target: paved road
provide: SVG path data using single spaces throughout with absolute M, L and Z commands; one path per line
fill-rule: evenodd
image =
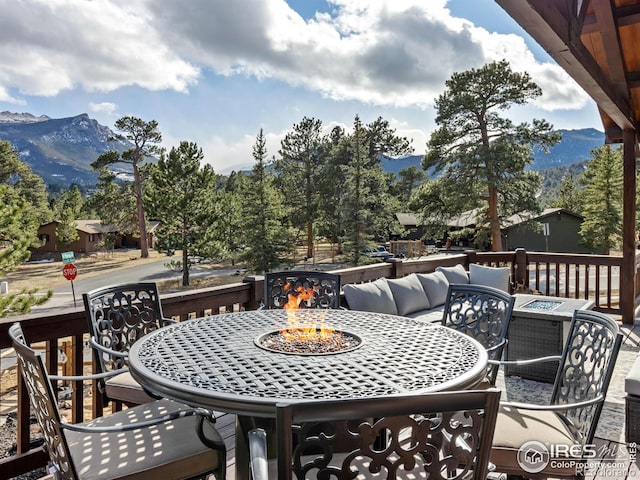
M 171 279 L 182 279 L 182 273 L 173 271 L 164 266 L 166 259 L 135 266 L 114 270 L 107 269 L 99 275 L 83 278 L 81 269 L 73 283 L 73 291 L 71 281 L 53 288 L 53 297 L 43 305 L 33 307 L 31 312 L 45 312 L 74 306 L 74 292 L 76 306 L 82 306 L 82 293 L 104 286 L 117 283 L 166 280 Z M 191 279 L 201 277 L 232 274 L 238 272 L 243 275 L 245 270 L 231 269 L 217 269 L 205 264 L 194 266 L 189 274 Z M 3 349 L 0 353 L 0 370 L 11 367 L 15 362 L 15 355 L 11 349 Z M 239 275 L 239 279 L 243 277 Z
M 151 281 L 175 279 L 180 280 L 183 273 L 173 271 L 164 266 L 167 260 L 159 260 L 123 269 L 112 270 L 106 269 L 102 274 L 94 276 L 83 278 L 81 268 L 74 281 L 54 287 L 52 299 L 40 306 L 33 307 L 32 312 L 52 310 L 63 307 L 74 307 L 74 293 L 77 307 L 82 305 L 82 294 L 99 287 L 117 283 Z M 191 268 L 190 279 L 201 277 L 232 274 L 237 272 L 244 273 L 244 270 L 232 269 L 216 269 L 204 263 Z

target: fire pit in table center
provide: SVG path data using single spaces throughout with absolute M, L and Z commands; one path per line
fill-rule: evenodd
M 287 312 L 287 326 L 276 331 L 268 332 L 257 337 L 255 341 L 256 345 L 264 349 L 276 352 L 301 355 L 323 355 L 341 353 L 354 350 L 362 345 L 362 338 L 352 333 L 336 329 L 324 323 L 327 310 L 317 309 L 299 309 L 300 303 L 313 296 L 315 287 L 310 288 L 299 288 L 289 294 L 289 299 L 284 308 Z

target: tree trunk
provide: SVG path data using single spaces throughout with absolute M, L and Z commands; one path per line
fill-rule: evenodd
M 187 248 L 183 248 L 182 255 L 182 285 L 185 286 L 189 286 L 189 271 L 188 256 L 188 252 Z
M 314 245 L 313 230 L 313 224 L 310 220 L 308 223 L 307 221 L 307 252 L 306 256 L 308 259 L 313 257 L 314 255 L 313 249 Z
M 488 214 L 490 226 L 492 251 L 502 251 L 502 243 L 500 226 L 500 222 L 498 216 L 498 193 L 495 187 L 490 186 L 489 189 L 488 201 L 489 209 Z
M 138 166 L 134 163 L 133 167 L 134 175 L 134 183 L 139 230 L 140 236 L 140 242 L 141 258 L 148 258 L 149 256 L 148 240 L 147 236 L 146 223 L 142 199 L 142 184 Z

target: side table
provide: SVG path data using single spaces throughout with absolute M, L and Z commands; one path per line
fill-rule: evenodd
M 561 354 L 574 311 L 580 309 L 591 309 L 595 303 L 591 300 L 577 299 L 536 295 L 514 294 L 516 299 L 508 332 L 508 341 L 505 353 L 506 360 L 521 360 Z M 549 383 L 554 383 L 558 362 L 546 362 L 534 365 L 522 366 L 506 366 L 505 375 L 513 375 L 528 379 Z

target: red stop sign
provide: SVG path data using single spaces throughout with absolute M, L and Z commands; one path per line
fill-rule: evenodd
M 77 269 L 75 265 L 71 263 L 64 265 L 64 266 L 62 271 L 64 276 L 67 280 L 73 280 L 76 278 L 77 274 Z

